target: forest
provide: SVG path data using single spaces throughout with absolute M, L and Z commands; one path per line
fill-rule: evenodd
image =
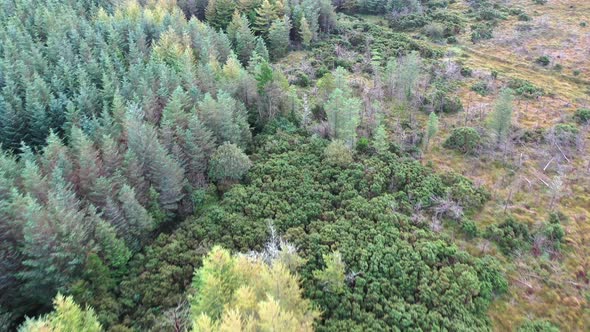
M 38 332 L 95 331 L 127 332 L 136 331 L 511 331 L 524 332 L 587 331 L 590 327 L 590 252 L 587 223 L 590 213 L 590 57 L 584 53 L 589 41 L 590 5 L 581 0 L 5 0 L 0 3 L 0 331 Z

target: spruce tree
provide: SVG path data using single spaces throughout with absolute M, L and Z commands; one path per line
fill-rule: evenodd
M 290 42 L 290 31 L 291 27 L 289 18 L 285 15 L 282 19 L 278 19 L 273 21 L 271 25 L 269 30 L 268 37 L 270 52 L 271 59 L 276 60 L 286 55 L 287 54 Z
M 308 48 L 311 44 L 312 38 L 313 38 L 313 34 L 307 20 L 303 15 L 300 22 L 299 36 L 300 35 L 302 42 L 302 44 L 304 48 Z
M 514 97 L 512 89 L 504 88 L 500 93 L 495 103 L 494 110 L 491 115 L 490 121 L 490 125 L 496 137 L 499 146 L 506 138 L 510 130 L 511 122 L 512 120 L 513 104 Z
M 278 17 L 278 15 L 274 6 L 268 0 L 264 0 L 261 5 L 256 11 L 256 18 L 254 22 L 254 31 L 265 38 L 267 37 L 270 28 L 272 24 Z
M 355 144 L 356 138 L 356 129 L 359 123 L 359 118 L 361 103 L 359 99 L 348 96 L 337 87 L 330 95 L 329 101 L 325 105 L 331 137 L 342 140 L 351 148 Z
M 384 125 L 380 124 L 375 130 L 373 138 L 374 138 L 373 146 L 378 154 L 382 154 L 386 153 L 389 149 L 389 145 L 390 147 L 388 136 Z

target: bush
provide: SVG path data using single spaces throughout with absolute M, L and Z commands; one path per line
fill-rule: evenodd
M 369 139 L 366 137 L 361 137 L 358 141 L 356 147 L 356 148 L 359 153 L 365 153 L 368 151 L 369 147 Z
M 471 86 L 471 90 L 482 96 L 486 96 L 490 94 L 490 91 L 488 86 L 486 82 L 482 81 L 480 81 Z
M 579 129 L 575 125 L 569 124 L 556 124 L 550 133 L 554 138 L 560 146 L 575 146 L 577 143 L 577 138 L 579 133 Z
M 536 320 L 532 321 L 528 320 L 520 326 L 517 330 L 517 332 L 559 332 L 559 328 L 547 321 L 543 320 Z
M 533 0 L 533 3 L 540 5 L 545 5 L 547 2 L 547 0 Z
M 449 36 L 447 39 L 447 43 L 450 44 L 456 44 L 458 41 L 456 37 L 454 36 Z
M 481 137 L 479 133 L 473 128 L 469 127 L 460 127 L 453 129 L 451 134 L 446 140 L 443 145 L 445 148 L 452 149 L 459 151 L 463 153 L 473 153 L 479 146 L 481 142 Z
M 460 71 L 461 75 L 464 77 L 471 77 L 473 73 L 473 70 L 471 68 L 467 67 L 462 67 Z
M 443 103 L 442 108 L 443 113 L 455 113 L 463 111 L 463 106 L 461 100 L 457 96 L 451 97 L 445 96 L 444 99 Z
M 590 123 L 590 109 L 584 108 L 583 108 L 576 110 L 576 112 L 574 114 L 574 118 L 577 123 L 582 124 L 586 124 Z
M 423 33 L 430 38 L 436 41 L 442 40 L 444 37 L 444 28 L 442 24 L 434 22 L 432 22 L 424 27 L 423 29 Z
M 466 235 L 472 238 L 477 237 L 479 233 L 476 225 L 474 221 L 470 220 L 463 220 L 461 223 L 460 228 Z
M 534 61 L 538 64 L 544 66 L 546 66 L 550 64 L 551 60 L 549 56 L 544 55 L 539 57 Z
M 527 14 L 526 13 L 522 13 L 518 15 L 518 20 L 521 21 L 531 21 L 531 17 Z
M 491 24 L 479 23 L 472 26 L 471 42 L 476 43 L 482 40 L 489 39 L 493 38 L 493 27 Z
M 325 148 L 324 153 L 325 160 L 330 164 L 339 166 L 344 167 L 353 162 L 352 154 L 349 148 L 342 141 L 338 140 L 334 140 Z
M 514 218 L 510 217 L 507 220 L 499 225 L 493 225 L 487 228 L 484 235 L 487 239 L 494 240 L 504 254 L 510 254 L 517 250 L 525 248 L 529 246 L 532 239 L 529 229 L 526 225 L 518 222 Z
M 514 90 L 516 95 L 520 95 L 527 98 L 532 98 L 544 95 L 544 92 L 542 89 L 535 86 L 530 82 L 526 80 L 520 79 L 513 79 L 508 82 L 508 87 Z

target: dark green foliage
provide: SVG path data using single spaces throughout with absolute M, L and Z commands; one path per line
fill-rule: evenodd
M 548 321 L 544 320 L 526 320 L 519 328 L 518 326 L 517 332 L 558 332 L 560 331 L 558 327 L 552 323 Z
M 532 236 L 527 225 L 520 223 L 510 216 L 506 221 L 498 225 L 491 226 L 486 229 L 484 236 L 489 239 L 495 241 L 504 254 L 509 254 L 513 253 L 517 250 L 525 250 L 529 247 L 533 237 Z
M 542 5 L 546 4 L 548 0 L 532 0 L 534 4 L 541 5 Z
M 457 150 L 463 153 L 474 153 L 479 146 L 481 141 L 481 137 L 479 133 L 474 128 L 468 127 L 460 127 L 454 129 L 444 143 L 445 148 Z
M 547 66 L 550 64 L 551 60 L 549 56 L 545 55 L 544 55 L 542 56 L 541 56 L 536 59 L 535 60 L 536 63 L 542 66 Z
M 449 243 L 447 239 L 430 231 L 425 225 L 417 226 L 407 217 L 391 210 L 410 212 L 414 203 L 427 207 L 432 196 L 446 196 L 451 187 L 469 186 L 458 174 L 444 180 L 417 162 L 403 159 L 389 153 L 352 162 L 344 169 L 321 160 L 326 144 L 325 140 L 278 132 L 262 138 L 252 159 L 257 161 L 249 172 L 249 185 L 237 185 L 227 192 L 220 204 L 208 205 L 200 217 L 186 220 L 172 235 L 162 235 L 131 263 L 131 272 L 122 283 L 123 314 L 139 329 L 149 328 L 159 318 L 164 308 L 174 307 L 192 278 L 192 268 L 200 265 L 207 246 L 214 243 L 239 251 L 263 249 L 270 220 L 278 233 L 297 246 L 306 262 L 300 272 L 306 297 L 314 300 L 323 312 L 317 328 L 328 332 L 337 327 L 386 330 L 393 327 L 428 329 L 433 326 L 450 329 L 473 328 L 490 329 L 485 311 L 494 294 L 505 290 L 506 284 L 496 263 L 488 257 L 481 259 L 470 256 Z M 335 250 L 339 250 L 346 268 L 345 273 L 351 277 L 338 294 L 327 289 L 314 272 L 324 268 L 323 256 Z M 441 279 L 453 292 L 439 290 Z M 385 312 L 397 312 L 394 317 Z M 383 268 L 375 268 L 375 262 Z
M 461 75 L 464 77 L 471 77 L 473 73 L 473 70 L 471 68 L 467 67 L 462 67 L 460 71 Z
M 590 109 L 584 108 L 580 108 L 582 109 L 577 109 L 575 113 L 574 114 L 574 118 L 577 123 L 581 124 L 585 124 L 590 123 Z
M 477 23 L 471 27 L 471 41 L 474 43 L 480 42 L 479 41 L 493 38 L 493 27 L 491 24 L 487 23 Z
M 490 91 L 488 85 L 485 81 L 479 81 L 472 85 L 470 89 L 475 92 L 482 96 L 486 96 L 490 94 Z
M 466 235 L 473 238 L 473 237 L 477 237 L 479 235 L 479 231 L 474 221 L 466 219 L 461 221 L 460 228 Z
M 542 89 L 535 86 L 530 82 L 526 80 L 520 79 L 511 79 L 508 84 L 508 87 L 514 90 L 515 94 L 520 95 L 526 98 L 533 98 L 544 95 L 544 91 Z

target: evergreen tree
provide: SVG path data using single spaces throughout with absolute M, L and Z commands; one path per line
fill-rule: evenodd
M 373 145 L 375 149 L 378 154 L 382 154 L 386 153 L 389 149 L 390 146 L 388 136 L 384 125 L 379 125 L 376 129 L 374 133 L 374 140 Z
M 438 117 L 435 112 L 431 112 L 429 116 L 427 127 L 427 142 L 431 142 L 430 141 L 435 135 L 438 131 Z
M 256 45 L 254 51 L 257 55 L 261 57 L 264 60 L 269 62 L 270 58 L 269 52 L 264 41 L 261 37 L 257 37 L 256 40 Z
M 291 27 L 289 18 L 285 15 L 282 19 L 278 19 L 273 21 L 269 30 L 268 37 L 269 44 L 270 50 L 270 55 L 273 60 L 276 60 L 286 55 L 287 54 L 290 42 L 290 31 Z
M 122 216 L 124 219 L 124 223 L 120 225 L 117 230 L 119 234 L 121 234 L 130 249 L 137 252 L 141 247 L 142 242 L 146 237 L 155 227 L 154 221 L 147 211 L 137 200 L 133 189 L 126 185 L 125 184 L 121 189 L 118 195 L 118 200 L 121 207 Z
M 254 22 L 254 31 L 266 38 L 273 22 L 278 18 L 278 14 L 274 6 L 267 0 L 263 0 L 261 5 L 256 11 L 256 18 Z
M 342 140 L 350 147 L 354 146 L 356 138 L 356 129 L 359 123 L 359 118 L 361 103 L 359 99 L 346 95 L 341 89 L 337 88 L 330 94 L 330 97 L 325 106 L 330 130 L 331 137 Z
M 19 329 L 18 332 L 41 332 L 45 331 L 49 332 L 74 331 L 97 332 L 102 331 L 102 327 L 97 318 L 92 308 L 81 309 L 74 301 L 72 297 L 68 297 L 58 294 L 54 300 L 54 311 L 47 315 L 36 319 L 27 319 Z
M 238 181 L 245 175 L 252 165 L 247 155 L 243 153 L 241 149 L 234 144 L 226 143 L 218 147 L 218 148 L 213 155 L 210 162 L 209 173 L 210 179 L 217 181 Z
M 215 135 L 218 143 L 229 142 L 245 147 L 249 142 L 251 138 L 251 134 L 249 128 L 244 107 L 241 103 L 232 98 L 229 94 L 223 91 L 219 91 L 216 100 L 209 94 L 205 95 L 204 99 L 199 104 L 200 114 L 204 123 Z
M 231 21 L 232 15 L 235 10 L 235 2 L 232 0 L 209 0 L 205 12 L 205 16 L 207 21 L 210 25 L 216 29 L 225 29 Z
M 490 125 L 497 139 L 498 146 L 502 141 L 504 141 L 509 132 L 511 124 L 512 119 L 513 107 L 513 99 L 514 101 L 513 90 L 506 88 L 501 91 L 498 98 L 495 103 L 494 110 L 491 115 L 490 121 Z
M 305 16 L 302 16 L 300 23 L 299 35 L 301 36 L 302 44 L 304 48 L 308 48 L 311 44 L 312 39 L 313 37 L 313 33 L 311 29 Z

